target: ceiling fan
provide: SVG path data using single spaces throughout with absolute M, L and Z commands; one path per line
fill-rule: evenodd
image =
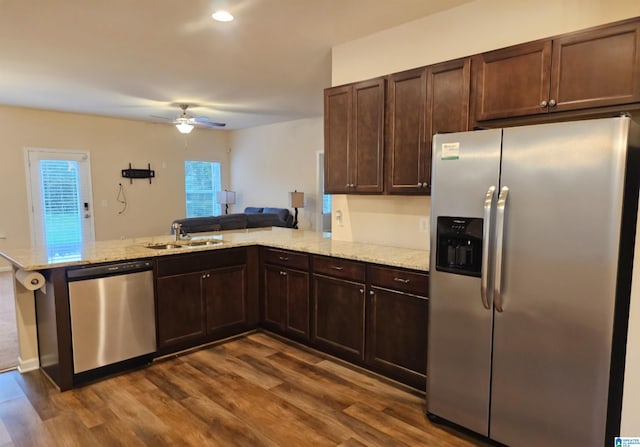
M 187 114 L 187 110 L 190 104 L 179 104 L 180 109 L 182 110 L 182 114 L 173 121 L 173 122 L 180 133 L 187 134 L 191 132 L 194 127 L 201 127 L 214 128 L 227 126 L 225 123 L 213 122 L 206 117 L 202 116 L 197 116 L 195 117 Z

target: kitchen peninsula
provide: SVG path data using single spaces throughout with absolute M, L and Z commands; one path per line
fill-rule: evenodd
M 428 251 L 335 240 L 322 233 L 281 228 L 218 232 L 177 242 L 169 235 L 84 244 L 75 255 L 55 260 L 46 250 L 10 249 L 0 254 L 13 263 L 15 269 L 40 272 L 46 277 L 46 286 L 35 292 L 39 366 L 61 390 L 69 389 L 89 379 L 132 366 L 126 361 L 80 374 L 74 370 L 69 286 L 73 273 L 124 261 L 148 261 L 153 277 L 157 350 L 143 360 L 174 353 L 252 330 L 262 328 L 345 359 L 420 389 L 425 389 L 429 256 Z M 36 327 L 25 328 L 35 333 Z

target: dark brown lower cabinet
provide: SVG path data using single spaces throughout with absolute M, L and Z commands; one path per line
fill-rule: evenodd
M 250 307 L 248 289 L 247 251 L 243 249 L 229 249 L 208 252 L 162 257 L 157 260 L 156 273 L 157 277 L 156 281 L 158 353 L 160 355 L 191 347 L 251 329 Z
M 163 348 L 173 345 L 188 343 L 192 340 L 195 344 L 206 335 L 205 309 L 201 291 L 205 273 L 198 273 L 184 274 L 158 278 L 157 283 L 158 348 Z
M 282 267 L 266 264 L 263 269 L 264 275 L 263 281 L 264 287 L 264 315 L 263 324 L 267 327 L 279 331 L 284 330 L 285 306 L 286 305 L 283 294 L 283 286 Z
M 204 283 L 204 291 L 206 306 L 207 335 L 212 335 L 237 328 L 242 329 L 247 320 L 246 277 L 246 266 L 242 265 L 213 270 L 207 273 Z
M 266 264 L 264 268 L 264 320 L 265 326 L 282 332 L 295 338 L 307 341 L 310 335 L 309 292 L 309 273 L 279 266 Z
M 376 266 L 369 266 L 369 282 L 367 309 L 367 339 L 366 362 L 375 370 L 419 389 L 425 390 L 427 349 L 428 293 L 428 274 Z
M 314 343 L 332 353 L 348 360 L 360 362 L 364 361 L 365 337 L 365 284 L 316 274 L 313 278 L 314 286 Z
M 267 328 L 291 337 L 299 341 L 308 342 L 310 338 L 310 305 L 309 254 L 271 248 L 263 248 L 261 253 L 263 262 L 263 325 Z

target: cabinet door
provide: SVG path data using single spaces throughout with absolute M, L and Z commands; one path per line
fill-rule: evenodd
M 206 335 L 205 309 L 202 291 L 202 284 L 204 273 L 193 273 L 180 275 L 157 278 L 157 311 L 158 333 L 158 344 L 159 348 L 180 344 L 187 344 L 192 340 L 194 345 Z
M 365 307 L 364 284 L 357 283 L 318 275 L 314 275 L 314 303 L 315 309 L 314 342 L 330 351 L 347 359 L 358 361 L 364 361 L 364 349 Z
M 381 78 L 358 83 L 353 86 L 353 123 L 351 137 L 349 145 L 349 164 L 351 192 L 373 193 L 383 191 L 383 158 L 385 79 Z
M 207 273 L 205 284 L 206 308 L 207 334 L 213 334 L 222 333 L 226 335 L 236 329 L 242 330 L 247 324 L 246 281 L 246 267 L 243 265 L 213 270 Z
M 571 34 L 553 41 L 553 59 L 552 63 L 550 103 L 556 105 L 549 107 L 551 111 L 569 110 L 631 103 L 640 101 L 640 22 L 605 27 L 595 30 Z
M 431 162 L 423 159 L 425 152 L 425 124 L 427 104 L 427 72 L 425 68 L 391 75 L 389 79 L 389 94 L 386 112 L 387 116 L 386 153 L 387 191 L 391 193 L 417 193 L 424 192 L 422 166 Z
M 343 86 L 327 89 L 324 93 L 324 136 L 325 140 L 324 169 L 325 193 L 329 194 L 350 192 L 349 186 L 351 182 L 349 174 L 349 142 L 352 124 L 352 86 Z
M 515 46 L 486 53 L 475 56 L 472 62 L 474 74 L 474 88 L 475 116 L 477 120 L 485 120 L 499 118 L 546 113 L 550 87 L 551 57 L 551 40 L 543 40 Z
M 369 321 L 367 347 L 367 362 L 380 371 L 388 375 L 415 387 L 424 390 L 426 373 L 428 302 L 427 298 L 403 293 L 396 291 L 372 286 L 369 295 L 370 300 L 369 313 Z
M 283 269 L 276 266 L 268 265 L 264 265 L 264 322 L 266 326 L 279 330 L 284 330 L 285 310 L 285 291 Z
M 469 108 L 471 77 L 471 58 L 467 58 L 435 65 L 428 68 L 427 77 L 426 144 L 423 145 L 420 160 L 422 171 L 421 176 L 424 192 L 430 193 L 431 183 L 432 140 L 435 133 L 461 132 L 469 130 Z
M 310 296 L 309 295 L 309 273 L 286 269 L 282 272 L 284 273 L 286 292 L 286 311 L 285 330 L 292 335 L 308 340 L 310 335 L 309 326 L 310 322 L 309 305 Z

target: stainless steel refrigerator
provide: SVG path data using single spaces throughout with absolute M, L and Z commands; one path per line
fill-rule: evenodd
M 432 419 L 448 421 L 510 446 L 610 446 L 619 430 L 634 239 L 638 201 L 640 127 L 628 117 L 611 118 L 437 135 L 434 139 L 432 173 L 429 336 L 427 378 L 427 413 Z

